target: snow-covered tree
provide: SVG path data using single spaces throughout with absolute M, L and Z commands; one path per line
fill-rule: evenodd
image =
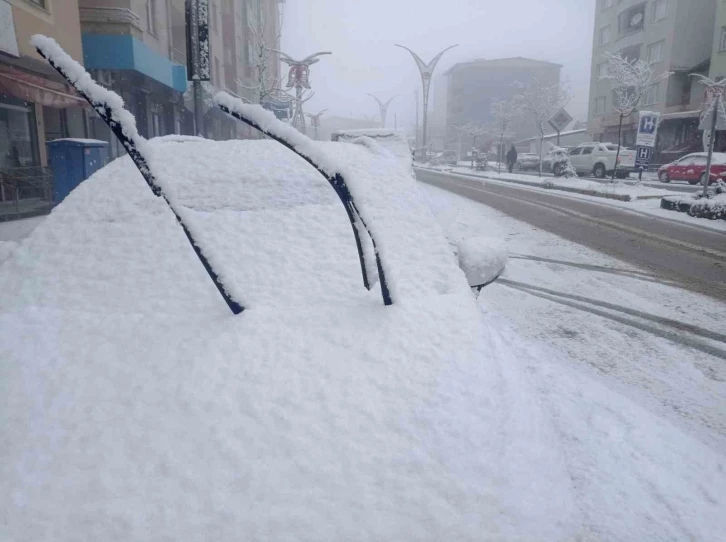
M 558 110 L 566 105 L 571 98 L 571 94 L 565 83 L 560 82 L 552 84 L 545 83 L 535 78 L 527 85 L 520 83 L 514 83 L 516 91 L 514 99 L 517 107 L 531 115 L 539 131 L 539 175 L 542 171 L 542 154 L 546 123 Z
M 495 134 L 499 141 L 498 150 L 498 172 L 501 173 L 501 167 L 504 139 L 512 136 L 510 131 L 511 125 L 515 119 L 519 117 L 520 113 L 516 103 L 512 100 L 492 100 L 490 107 L 492 122 L 490 133 Z
M 490 133 L 489 129 L 474 123 L 467 123 L 454 125 L 451 127 L 458 133 L 458 152 L 457 159 L 461 160 L 463 136 L 471 137 L 473 141 L 471 146 L 475 146 L 477 139 Z M 474 166 L 473 159 L 473 154 L 472 157 L 472 167 Z
M 623 120 L 633 114 L 652 85 L 670 76 L 672 72 L 666 72 L 657 76 L 655 74 L 652 63 L 638 59 L 630 59 L 620 54 L 605 53 L 607 72 L 599 79 L 612 81 L 615 85 L 614 94 L 613 110 L 619 114 L 619 123 L 617 147 L 615 166 L 612 173 L 612 180 L 615 178 L 621 146 Z

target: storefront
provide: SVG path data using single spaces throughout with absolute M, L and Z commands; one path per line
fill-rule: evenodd
M 0 202 L 5 202 L 48 197 L 51 178 L 47 165 L 46 142 L 65 137 L 87 137 L 87 130 L 85 109 L 87 103 L 73 92 L 52 69 L 32 59 L 3 57 L 0 61 Z

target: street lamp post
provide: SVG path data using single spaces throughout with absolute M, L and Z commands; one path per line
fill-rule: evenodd
M 307 114 L 311 121 L 311 125 L 314 130 L 314 139 L 318 141 L 318 130 L 320 126 L 320 117 L 328 110 L 326 109 L 321 111 L 316 114 Z
M 317 52 L 301 60 L 296 60 L 284 53 L 280 53 L 280 59 L 290 66 L 286 88 L 295 88 L 296 92 L 295 105 L 295 109 L 292 120 L 292 125 L 302 133 L 306 133 L 306 128 L 305 117 L 302 109 L 302 105 L 306 100 L 303 99 L 303 92 L 311 88 L 309 79 L 310 69 L 311 65 L 318 62 L 320 56 L 333 53 L 330 52 Z
M 424 150 L 424 158 L 427 154 L 427 124 L 428 102 L 430 85 L 433 73 L 438 62 L 445 52 L 459 45 L 454 45 L 446 48 L 439 53 L 427 64 L 415 53 L 407 47 L 396 44 L 396 46 L 407 50 L 413 57 L 419 69 L 421 77 L 423 90 L 423 123 L 422 146 Z
M 385 102 L 385 103 L 375 96 L 371 94 L 367 95 L 371 97 L 376 101 L 379 106 L 382 128 L 386 128 L 386 117 L 388 108 L 391 102 L 395 99 L 397 95 L 395 95 Z

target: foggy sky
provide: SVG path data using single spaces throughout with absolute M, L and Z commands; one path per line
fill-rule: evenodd
M 384 100 L 395 94 L 401 94 L 390 106 L 387 123 L 390 128 L 397 113 L 399 128 L 412 125 L 415 117 L 414 90 L 421 87 L 418 71 L 410 53 L 393 45 L 398 43 L 414 49 L 427 63 L 443 48 L 458 43 L 458 47 L 446 53 L 436 69 L 435 77 L 457 62 L 478 58 L 498 58 L 520 56 L 563 64 L 562 76 L 569 81 L 574 97 L 567 109 L 577 120 L 586 120 L 594 22 L 595 0 L 288 0 L 282 4 L 284 11 L 282 50 L 294 58 L 302 58 L 316 51 L 332 51 L 333 55 L 324 57 L 311 68 L 311 85 L 317 94 L 306 105 L 306 111 L 313 113 L 325 108 L 331 110 L 325 114 L 361 117 L 378 115 L 378 107 L 366 93 L 372 93 Z M 433 106 L 433 83 L 430 110 Z

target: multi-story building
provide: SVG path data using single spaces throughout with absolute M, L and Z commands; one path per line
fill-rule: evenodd
M 34 177 L 42 177 L 47 161 L 46 142 L 61 137 L 88 137 L 85 109 L 86 104 L 37 53 L 30 43 L 31 35 L 40 33 L 53 37 L 75 58 L 83 61 L 77 0 L 0 0 L 0 201 L 12 200 L 20 189 L 13 179 L 28 178 L 22 188 L 27 192 L 20 197 L 32 195 Z
M 446 115 L 446 145 L 450 147 L 455 144 L 459 136 L 453 126 L 470 123 L 484 126 L 492 124 L 491 107 L 492 100 L 509 100 L 516 92 L 515 83 L 529 84 L 536 79 L 543 84 L 555 84 L 560 82 L 561 65 L 549 62 L 519 57 L 511 58 L 487 60 L 481 59 L 456 64 L 446 72 L 448 80 Z M 514 138 L 519 139 L 534 135 L 537 131 L 534 120 L 525 115 L 512 126 Z
M 691 77 L 691 73 L 708 74 L 713 43 L 714 21 L 718 0 L 597 0 L 594 35 L 588 122 L 588 132 L 598 141 L 617 141 L 619 115 L 613 111 L 614 83 L 600 78 L 606 74 L 607 65 L 604 52 L 619 53 L 630 59 L 642 59 L 652 63 L 655 75 L 672 72 L 671 76 L 652 85 L 640 105 L 640 109 L 660 112 L 662 116 L 655 156 L 655 162 L 667 161 L 684 153 L 701 149 L 701 139 L 698 130 L 698 120 L 704 97 L 704 88 Z M 622 142 L 626 145 L 634 145 L 638 116 L 637 112 L 624 120 Z
M 709 77 L 714 80 L 720 80 L 726 77 L 726 2 L 723 0 L 717 0 L 717 5 L 712 46 L 711 62 L 710 66 Z
M 187 81 L 187 66 L 185 0 L 79 0 L 85 65 L 100 82 L 118 92 L 136 118 L 140 133 L 147 137 L 171 134 L 190 134 L 194 133 L 193 116 L 193 97 Z M 225 90 L 236 95 L 246 95 L 245 83 L 253 77 L 254 45 L 249 28 L 264 26 L 263 32 L 270 40 L 269 47 L 275 48 L 279 34 L 278 23 L 278 0 L 209 0 L 210 81 L 204 84 L 204 125 L 198 132 L 212 139 L 227 139 L 252 135 L 247 129 L 212 106 L 211 98 L 216 91 Z M 92 123 L 92 136 L 111 141 L 113 155 L 120 151 L 100 120 Z M 275 59 L 270 59 L 270 71 L 277 73 L 278 65 Z

